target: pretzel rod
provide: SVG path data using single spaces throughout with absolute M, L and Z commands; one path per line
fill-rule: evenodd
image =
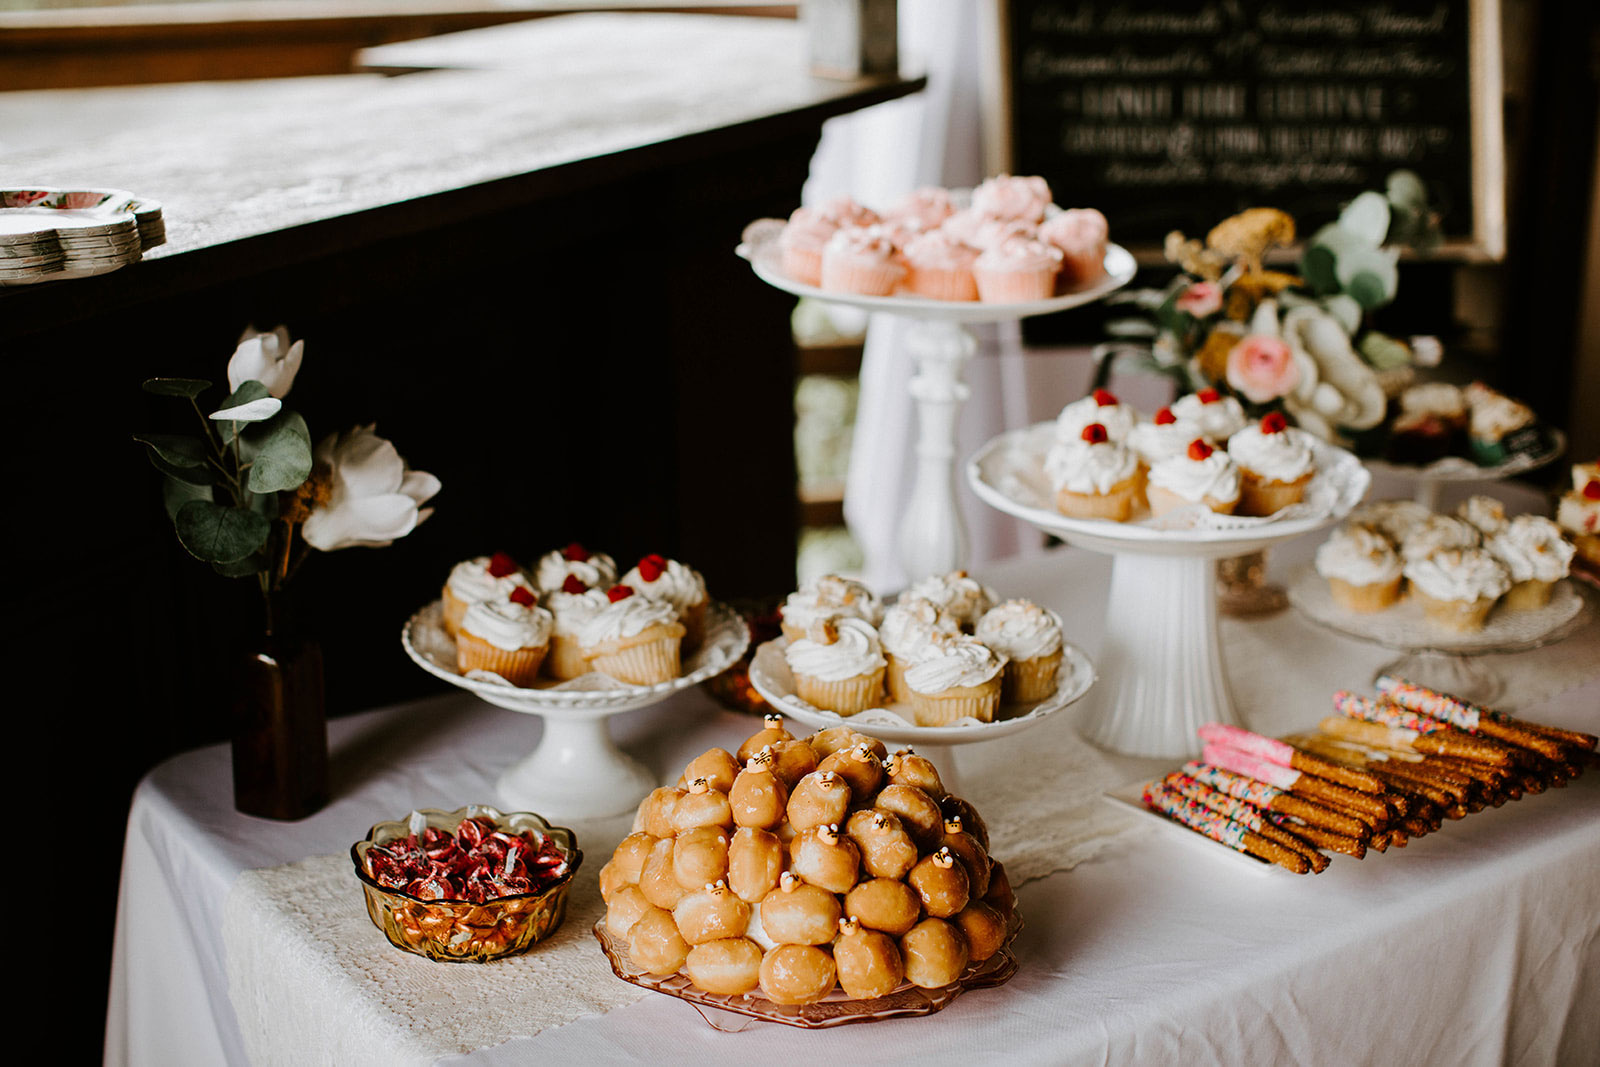
M 1286 739 L 1298 747 L 1310 750 L 1333 761 L 1353 766 L 1375 776 L 1391 791 L 1403 787 L 1442 807 L 1465 801 L 1471 779 L 1453 773 L 1422 769 L 1420 755 L 1407 753 L 1404 758 L 1393 758 L 1390 754 L 1351 741 L 1341 740 L 1319 734 L 1298 734 Z
M 1152 782 L 1145 788 L 1143 800 L 1147 805 L 1206 837 L 1235 849 L 1275 863 L 1299 874 L 1309 873 L 1310 864 L 1302 855 L 1278 845 L 1214 811 L 1183 796 L 1159 782 Z
M 1363 838 L 1341 834 L 1306 822 L 1297 820 L 1281 813 L 1269 812 L 1267 816 L 1274 824 L 1302 838 L 1316 847 L 1361 859 L 1365 856 L 1366 847 Z
M 1381 675 L 1376 682 L 1377 690 L 1390 700 L 1408 709 L 1428 715 L 1471 733 L 1478 733 L 1532 750 L 1552 759 L 1562 759 L 1564 746 L 1573 745 L 1592 750 L 1599 740 L 1595 736 L 1518 720 L 1510 716 L 1389 675 Z
M 1392 840 L 1392 834 L 1388 831 L 1373 834 L 1369 841 L 1370 846 L 1375 850 L 1381 853 L 1386 852 Z
M 1295 797 L 1266 783 L 1197 761 L 1191 761 L 1182 768 L 1184 773 L 1226 794 L 1248 802 L 1257 808 L 1296 816 L 1306 822 L 1342 835 L 1364 839 L 1371 833 L 1363 822 L 1310 801 Z
M 1426 778 L 1414 778 L 1405 776 L 1402 772 L 1387 769 L 1376 772 L 1390 788 L 1407 792 L 1424 799 L 1432 805 L 1440 809 L 1445 809 L 1464 802 L 1467 791 L 1458 787 L 1459 795 L 1440 783 Z
M 1384 747 L 1408 748 L 1426 754 L 1442 754 L 1488 764 L 1505 765 L 1514 761 L 1512 750 L 1498 742 L 1452 731 L 1443 724 L 1394 705 L 1383 704 L 1342 690 L 1334 697 L 1334 706 L 1343 716 L 1387 729 L 1387 735 L 1342 733 L 1328 724 L 1337 717 L 1323 720 L 1321 727 L 1324 732 L 1345 736 L 1370 738 L 1369 743 Z
M 1379 799 L 1326 781 L 1310 774 L 1279 766 L 1223 744 L 1210 743 L 1202 750 L 1202 760 L 1218 767 L 1265 781 L 1277 787 L 1327 806 L 1365 814 L 1373 820 L 1387 820 L 1390 814 L 1386 805 Z
M 1389 831 L 1389 844 L 1397 848 L 1404 848 L 1407 844 L 1409 840 L 1409 835 L 1403 830 L 1398 828 L 1394 828 Z
M 1270 822 L 1261 812 L 1244 801 L 1226 795 L 1180 772 L 1173 772 L 1164 780 L 1167 785 L 1189 799 L 1196 801 L 1258 834 L 1302 855 L 1309 862 L 1313 873 L 1320 873 L 1329 863 L 1328 858 L 1302 839 Z
M 1241 728 L 1217 723 L 1209 723 L 1198 728 L 1197 733 L 1203 741 L 1227 746 L 1275 764 L 1304 772 L 1360 792 L 1378 794 L 1383 792 L 1383 784 L 1370 774 L 1331 763 L 1283 741 L 1263 736 Z

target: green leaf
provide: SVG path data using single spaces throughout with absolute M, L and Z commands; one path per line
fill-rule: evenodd
M 1346 288 L 1348 293 L 1365 309 L 1370 311 L 1382 306 L 1387 302 L 1385 295 L 1383 281 L 1379 276 L 1369 271 L 1360 271 L 1353 276 Z
M 1417 213 L 1425 213 L 1427 194 L 1425 184 L 1415 173 L 1408 170 L 1397 170 L 1389 175 L 1386 181 L 1386 196 L 1391 203 Z
M 281 411 L 278 415 L 263 423 L 253 425 L 244 432 L 245 440 L 250 444 L 253 458 L 247 481 L 248 488 L 254 493 L 273 493 L 298 488 L 310 474 L 313 464 L 312 447 L 308 429 L 302 417 L 291 411 Z
M 205 380 L 180 378 L 152 378 L 142 383 L 142 387 L 145 391 L 156 395 L 173 396 L 193 398 L 211 387 L 211 382 Z
M 148 434 L 135 434 L 133 439 L 145 445 L 156 455 L 173 467 L 204 467 L 207 461 L 207 450 L 205 444 L 196 438 L 180 435 Z
M 223 506 L 210 501 L 197 500 L 186 504 L 176 513 L 175 526 L 180 541 L 186 550 L 199 559 L 215 563 L 229 563 L 241 560 L 263 547 L 270 533 L 271 525 L 268 520 L 250 510 Z
M 1368 331 L 1362 338 L 1358 346 L 1358 352 L 1378 371 L 1397 369 L 1411 364 L 1411 352 L 1408 346 L 1378 331 Z
M 1356 236 L 1371 247 L 1375 248 L 1382 245 L 1387 235 L 1390 223 L 1390 210 L 1388 200 L 1381 194 L 1371 191 L 1360 193 L 1341 213 L 1338 222 L 1340 228 Z
M 267 562 L 264 554 L 258 551 L 253 553 L 241 560 L 228 563 L 212 562 L 213 571 L 224 577 L 235 578 L 251 577 L 266 568 Z
M 214 495 L 209 485 L 198 485 L 169 476 L 163 479 L 162 492 L 163 502 L 170 521 L 176 522 L 177 513 L 184 505 L 193 501 L 212 501 Z
M 271 394 L 264 384 L 255 380 L 246 380 L 218 406 L 219 410 L 235 407 L 253 401 L 267 398 Z
M 196 486 L 209 486 L 215 483 L 215 474 L 210 466 L 193 467 L 179 466 L 169 463 L 153 451 L 148 451 L 147 455 L 153 466 L 167 476 Z
M 1301 272 L 1306 281 L 1317 294 L 1337 293 L 1339 287 L 1336 271 L 1336 257 L 1334 252 L 1324 245 L 1314 244 L 1308 247 L 1302 258 Z
M 1337 274 L 1343 289 L 1369 311 L 1382 306 L 1393 300 L 1398 288 L 1397 255 L 1391 251 L 1375 250 L 1358 251 L 1341 255 L 1337 263 Z M 1357 281 L 1366 275 L 1371 276 L 1360 283 L 1360 292 Z
M 277 519 L 280 511 L 279 500 L 279 494 L 275 492 L 261 493 L 247 493 L 247 499 L 245 505 L 252 511 L 271 521 Z

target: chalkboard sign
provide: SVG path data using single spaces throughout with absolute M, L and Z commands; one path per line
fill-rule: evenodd
M 1497 258 L 1504 253 L 1498 9 L 1494 0 L 1210 0 L 1008 0 L 1002 19 L 1004 93 L 1008 98 L 1009 170 L 1046 176 L 1063 205 L 1098 206 L 1111 220 L 1113 238 L 1127 245 L 1155 245 L 1174 228 L 1196 237 L 1233 212 L 1257 205 L 1282 208 L 1310 227 L 1332 219 L 1343 204 L 1365 189 L 1381 189 L 1388 173 L 1404 167 L 1423 177 L 1457 252 Z

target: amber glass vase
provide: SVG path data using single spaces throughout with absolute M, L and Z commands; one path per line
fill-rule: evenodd
M 265 633 L 242 658 L 234 716 L 232 749 L 235 807 L 242 813 L 279 820 L 296 820 L 311 815 L 326 804 L 328 797 L 328 764 L 322 652 L 319 645 L 305 636 L 294 624 L 292 608 L 283 592 L 268 597 Z

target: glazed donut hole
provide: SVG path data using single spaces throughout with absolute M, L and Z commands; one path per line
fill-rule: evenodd
M 965 936 L 959 928 L 939 918 L 928 918 L 917 924 L 899 940 L 905 967 L 905 979 L 918 987 L 931 989 L 944 987 L 956 981 L 969 961 L 969 951 Z
M 674 839 L 667 837 L 661 839 L 654 845 L 641 873 L 639 888 L 647 900 L 654 906 L 671 912 L 686 891 L 676 878 L 673 865 Z
M 775 835 L 761 829 L 745 827 L 736 831 L 728 848 L 728 883 L 733 892 L 748 903 L 755 904 L 777 887 L 781 876 L 786 868 L 787 850 Z
M 876 878 L 860 882 L 845 896 L 844 913 L 862 926 L 896 936 L 905 935 L 922 917 L 922 902 L 917 892 L 903 881 L 885 878 Z
M 951 817 L 946 823 L 946 832 L 942 840 L 942 847 L 948 849 L 964 867 L 968 876 L 970 896 L 981 899 L 988 891 L 991 865 L 985 850 L 975 837 L 961 829 L 962 825 L 960 818 Z
M 798 782 L 790 794 L 786 810 L 788 822 L 797 834 L 820 825 L 832 824 L 841 825 L 846 822 L 852 793 L 848 784 L 843 778 L 832 772 L 819 770 L 807 775 Z
M 713 789 L 726 793 L 730 791 L 736 777 L 741 769 L 741 762 L 725 749 L 719 747 L 710 749 L 690 762 L 686 768 L 679 784 L 686 788 L 695 778 L 705 778 Z
M 1006 921 L 994 907 L 980 900 L 973 900 L 953 920 L 965 936 L 969 947 L 969 957 L 971 962 L 980 962 L 993 956 L 1004 944 L 1007 927 Z
M 856 845 L 860 855 L 862 868 L 871 877 L 903 880 L 919 860 L 918 849 L 895 815 L 877 809 L 862 809 L 851 814 L 846 825 L 846 833 Z
M 830 823 L 803 831 L 794 838 L 790 845 L 790 870 L 806 882 L 834 893 L 846 893 L 855 885 L 860 867 L 859 853 L 854 842 L 839 831 L 837 824 Z
M 607 930 L 614 938 L 627 939 L 632 927 L 642 915 L 654 907 L 644 896 L 637 885 L 625 885 L 614 894 L 608 903 L 606 919 Z
M 740 746 L 736 753 L 739 763 L 747 762 L 764 747 L 776 748 L 785 742 L 794 740 L 793 735 L 783 726 L 783 717 L 775 712 L 764 716 L 765 728 L 747 738 Z
M 837 924 L 842 915 L 839 896 L 820 887 L 802 882 L 786 873 L 778 889 L 767 894 L 758 905 L 762 930 L 774 941 L 780 943 L 818 945 L 830 943 L 837 933 Z
M 629 954 L 634 963 L 653 975 L 663 976 L 673 974 L 681 969 L 688 955 L 689 945 L 681 936 L 671 913 L 658 907 L 653 907 L 640 916 L 633 924 L 629 932 Z
M 777 1004 L 791 1005 L 812 1003 L 822 999 L 831 991 L 835 983 L 836 973 L 833 958 L 828 952 L 815 946 L 795 944 L 781 944 L 764 955 L 759 968 L 759 984 L 768 999 Z
M 939 806 L 944 818 L 959 818 L 965 831 L 971 834 L 987 852 L 989 845 L 989 836 L 986 824 L 975 808 L 962 798 L 949 794 L 939 799 Z
M 695 945 L 688 952 L 683 971 L 696 986 L 710 993 L 732 995 L 737 995 L 749 992 L 758 986 L 760 967 L 763 954 L 759 946 L 744 936 L 710 941 Z
M 733 813 L 727 794 L 713 788 L 705 778 L 696 778 L 691 781 L 688 791 L 679 799 L 673 810 L 672 821 L 675 832 L 679 833 L 705 826 L 721 826 L 731 831 L 734 825 Z
M 850 787 L 854 797 L 868 798 L 876 793 L 886 778 L 880 758 L 865 742 L 859 742 L 849 747 L 838 750 L 822 760 L 818 766 L 818 771 L 831 771 L 843 778 Z
M 916 754 L 911 748 L 902 748 L 886 759 L 885 768 L 890 784 L 908 785 L 920 789 L 936 800 L 944 796 L 945 792 L 938 772 L 930 760 Z
M 674 840 L 672 852 L 673 875 L 681 887 L 687 890 L 693 890 L 725 878 L 728 872 L 729 854 L 729 836 L 727 831 L 718 826 L 702 826 L 681 833 Z
M 711 941 L 743 936 L 750 918 L 750 905 L 738 897 L 721 880 L 700 890 L 686 893 L 672 913 L 682 939 L 690 945 L 696 945 Z
M 886 995 L 898 987 L 904 977 L 904 966 L 898 945 L 893 937 L 879 931 L 863 927 L 849 919 L 842 919 L 840 936 L 833 945 L 833 956 L 839 985 L 852 999 L 869 999 Z
M 785 819 L 790 790 L 775 772 L 776 759 L 769 747 L 752 759 L 749 766 L 739 772 L 729 793 L 729 800 L 734 821 L 737 826 L 770 829 Z
M 925 857 L 913 868 L 907 879 L 908 884 L 917 892 L 927 915 L 938 918 L 948 918 L 965 908 L 970 898 L 969 882 L 965 869 L 948 849 L 942 847 L 939 852 Z
M 774 773 L 791 790 L 805 776 L 817 770 L 818 760 L 814 751 L 805 740 L 790 740 L 774 747 Z
M 837 751 L 850 747 L 854 742 L 856 731 L 847 726 L 839 726 L 820 731 L 806 739 L 819 762 Z
M 677 830 L 672 817 L 679 799 L 686 794 L 686 790 L 675 787 L 662 787 L 651 792 L 640 805 L 641 824 L 638 828 L 656 839 L 672 837 Z
M 937 848 L 942 840 L 944 831 L 944 815 L 938 803 L 921 790 L 911 786 L 892 784 L 881 789 L 874 802 L 875 807 L 896 816 L 922 852 Z

